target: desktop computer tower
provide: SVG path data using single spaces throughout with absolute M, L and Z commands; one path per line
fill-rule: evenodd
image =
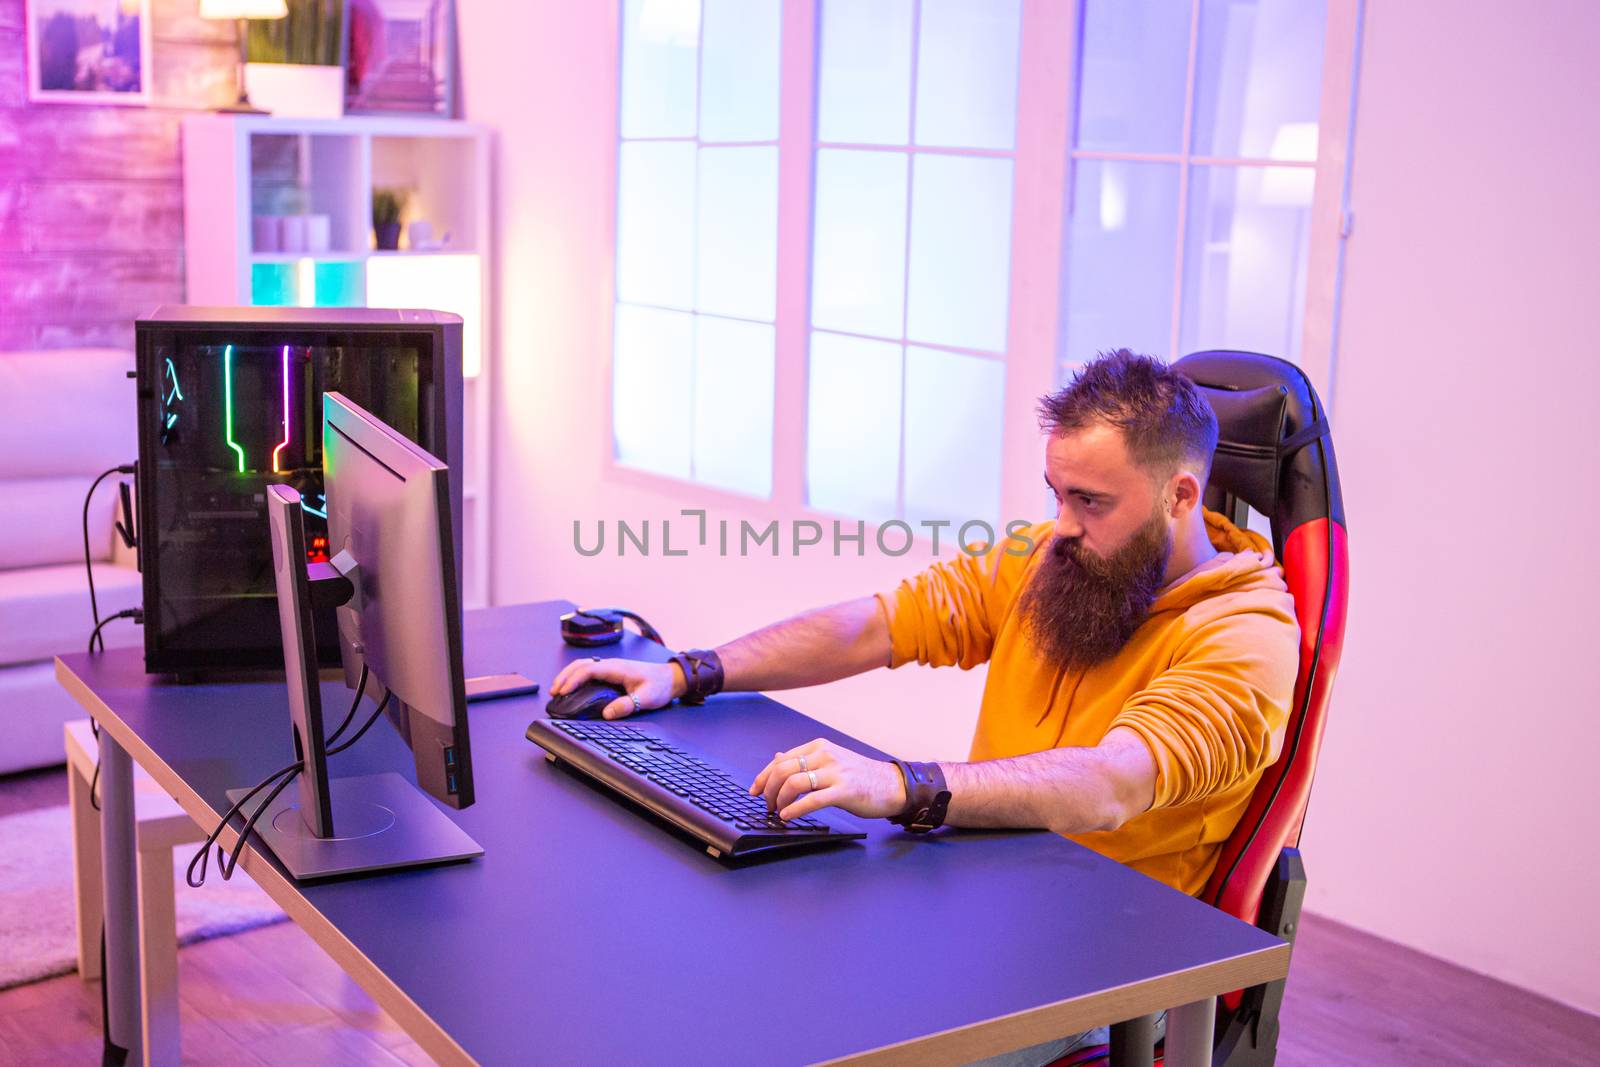
M 168 306 L 136 321 L 139 454 L 138 476 L 139 556 L 143 585 L 146 670 L 183 676 L 283 667 L 266 496 L 267 485 L 286 484 L 297 490 L 305 507 L 307 562 L 325 561 L 341 548 L 328 542 L 323 485 L 322 427 L 323 393 L 341 392 L 459 472 L 463 456 L 462 327 L 459 316 L 424 310 Z M 318 662 L 329 667 L 340 664 L 336 619 L 330 607 L 315 618 Z M 462 560 L 462 478 L 450 479 L 455 561 L 459 589 Z

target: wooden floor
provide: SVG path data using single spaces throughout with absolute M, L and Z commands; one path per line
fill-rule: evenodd
M 1296 947 L 1284 1008 L 1278 1062 L 1286 1067 L 1388 1064 L 1471 1065 L 1600 1064 L 1600 1019 L 1315 915 L 1307 915 Z M 365 1065 L 426 1064 L 430 1059 L 296 926 L 284 923 L 186 947 L 179 954 L 183 1046 L 185 1063 L 309 1067 L 322 1064 Z M 99 1063 L 100 987 L 71 975 L 0 992 L 0 1064 L 16 1067 Z M 0 780 L 0 814 L 64 801 L 64 772 Z

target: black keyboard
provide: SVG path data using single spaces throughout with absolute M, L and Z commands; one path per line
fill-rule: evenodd
M 701 840 L 713 857 L 748 855 L 760 851 L 810 846 L 864 838 L 866 834 L 842 828 L 814 815 L 785 821 L 767 810 L 764 797 L 750 795 L 747 786 L 713 764 L 636 726 L 597 720 L 536 719 L 527 727 L 526 738 L 543 748 L 551 762 L 564 763 L 624 795 Z

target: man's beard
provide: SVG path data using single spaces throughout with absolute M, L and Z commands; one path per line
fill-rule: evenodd
M 1024 629 L 1046 658 L 1070 673 L 1086 669 L 1108 660 L 1121 650 L 1146 617 L 1161 584 L 1173 547 L 1164 518 L 1158 511 L 1134 536 L 1130 542 L 1106 558 L 1084 548 L 1079 539 L 1052 538 L 1044 557 L 1018 602 Z

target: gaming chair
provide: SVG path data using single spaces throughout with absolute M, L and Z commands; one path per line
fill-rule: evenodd
M 1215 868 L 1199 899 L 1291 942 L 1297 933 L 1306 880 L 1298 845 L 1344 635 L 1348 590 L 1348 563 L 1343 505 L 1326 412 L 1305 374 L 1290 362 L 1257 353 L 1217 350 L 1190 354 L 1173 365 L 1198 385 L 1218 416 L 1220 436 L 1204 503 L 1242 527 L 1251 508 L 1269 520 L 1274 553 L 1282 564 L 1301 630 L 1298 674 L 1280 756 L 1261 778 L 1237 827 L 1224 843 Z M 1220 997 L 1213 1064 L 1217 1067 L 1254 1067 L 1274 1063 L 1284 979 Z M 1072 1067 L 1105 1059 L 1110 1051 L 1104 1045 L 1076 1051 L 1051 1066 Z

